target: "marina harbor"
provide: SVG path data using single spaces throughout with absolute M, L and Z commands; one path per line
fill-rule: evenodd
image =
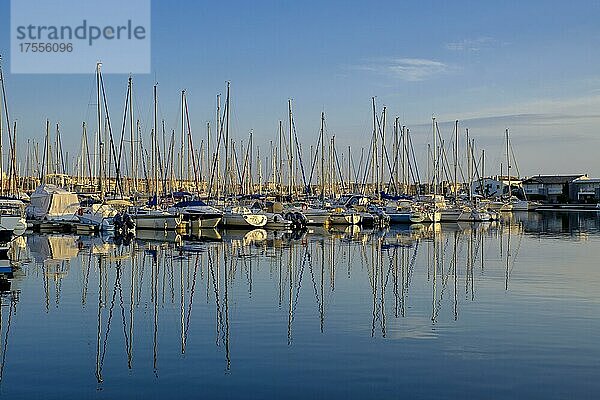
M 0 161 L 0 399 L 21 400 L 119 399 L 380 400 L 394 399 L 589 400 L 600 398 L 600 169 L 598 123 L 600 119 L 600 3 L 529 0 L 525 2 L 280 1 L 170 2 L 164 0 L 86 1 L 5 0 L 0 7 Z

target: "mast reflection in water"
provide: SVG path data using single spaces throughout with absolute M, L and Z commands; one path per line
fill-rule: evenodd
M 153 234 L 117 244 L 110 238 L 64 235 L 30 235 L 12 243 L 8 261 L 12 267 L 11 288 L 0 295 L 1 339 L 0 394 L 26 397 L 43 391 L 50 397 L 156 397 L 164 395 L 226 397 L 347 397 L 398 396 L 405 392 L 415 397 L 452 397 L 467 390 L 475 397 L 539 396 L 558 397 L 565 393 L 582 398 L 598 388 L 595 364 L 600 351 L 593 338 L 600 334 L 600 318 L 594 310 L 600 302 L 597 286 L 600 282 L 593 255 L 600 238 L 597 214 L 531 214 L 508 216 L 498 223 L 417 225 L 380 231 L 319 229 L 293 234 L 265 231 L 204 231 L 194 236 Z

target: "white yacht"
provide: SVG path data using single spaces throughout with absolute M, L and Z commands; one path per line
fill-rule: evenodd
M 267 222 L 265 228 L 269 229 L 280 230 L 292 230 L 294 222 L 291 220 L 285 218 L 282 214 L 276 213 L 265 212 L 264 214 L 267 218 Z
M 221 221 L 223 217 L 223 212 L 216 208 L 208 205 L 202 201 L 198 200 L 193 200 L 189 201 L 184 201 L 177 203 L 168 209 L 166 210 L 174 214 L 181 214 L 185 222 L 189 225 L 192 230 L 215 228 Z
M 307 220 L 306 225 L 324 225 L 329 222 L 331 213 L 325 209 L 309 207 L 308 205 L 303 204 L 301 210 L 298 210 L 305 216 Z
M 223 218 L 223 225 L 227 227 L 238 228 L 259 228 L 265 226 L 267 223 L 267 217 L 262 213 L 253 213 L 249 208 L 240 206 L 226 208 Z
M 136 207 L 134 208 L 130 208 L 129 214 L 135 223 L 137 229 L 159 230 L 163 231 L 168 230 L 176 230 L 184 227 L 183 218 L 181 214 L 176 214 L 159 209 L 154 209 L 146 207 Z
M 361 221 L 361 217 L 359 213 L 351 211 L 338 207 L 331 212 L 329 222 L 335 225 L 358 225 Z
M 27 226 L 24 216 L 24 205 L 22 201 L 15 199 L 9 199 L 0 199 L 0 241 L 5 242 L 9 241 L 13 235 L 20 236 L 25 232 Z

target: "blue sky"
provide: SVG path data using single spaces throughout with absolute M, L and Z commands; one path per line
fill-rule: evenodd
M 151 117 L 151 91 L 154 81 L 159 83 L 160 109 L 168 127 L 177 126 L 180 89 L 187 88 L 196 143 L 205 135 L 205 122 L 214 119 L 215 95 L 223 92 L 227 79 L 232 83 L 233 134 L 244 139 L 253 128 L 256 143 L 265 145 L 276 136 L 277 120 L 286 118 L 288 97 L 293 99 L 296 126 L 305 146 L 316 143 L 321 110 L 326 112 L 328 134 L 335 134 L 338 145 L 367 146 L 371 127 L 371 96 L 377 96 L 378 106 L 387 106 L 389 122 L 397 115 L 413 131 L 416 151 L 423 155 L 426 143 L 431 140 L 430 123 L 433 114 L 441 121 L 461 120 L 461 133 L 468 126 L 479 147 L 486 149 L 488 172 L 496 173 L 503 158 L 503 130 L 510 127 L 521 174 L 581 172 L 600 177 L 600 162 L 596 154 L 599 146 L 600 106 L 600 23 L 600 3 L 587 1 L 453 2 L 280 1 L 182 2 L 152 1 L 152 74 L 134 76 L 139 115 L 148 125 Z M 11 116 L 19 120 L 20 143 L 28 137 L 42 137 L 45 119 L 61 123 L 65 147 L 71 156 L 79 147 L 81 120 L 94 124 L 94 65 L 90 66 L 90 75 L 22 75 L 9 73 L 9 0 L 0 0 L 0 51 L 3 55 Z M 120 120 L 128 76 L 115 74 L 105 76 L 113 120 Z M 450 124 L 442 124 L 442 135 L 451 136 Z

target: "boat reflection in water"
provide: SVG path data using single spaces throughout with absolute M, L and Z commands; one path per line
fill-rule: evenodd
M 510 301 L 512 275 L 519 267 L 520 248 L 532 221 L 518 219 L 513 215 L 496 222 L 437 224 L 420 224 L 383 230 L 362 230 L 356 226 L 319 227 L 297 232 L 275 232 L 262 229 L 246 230 L 200 231 L 193 236 L 182 236 L 174 232 L 141 231 L 126 245 L 107 238 L 63 235 L 32 235 L 12 251 L 32 258 L 33 263 L 21 263 L 29 281 L 37 281 L 48 311 L 50 304 L 66 318 L 84 320 L 95 325 L 95 338 L 83 329 L 84 342 L 95 344 L 95 377 L 100 387 L 125 378 L 128 370 L 160 378 L 164 369 L 170 375 L 175 368 L 195 369 L 200 361 L 230 375 L 239 363 L 241 369 L 248 367 L 254 345 L 266 351 L 293 351 L 294 347 L 305 348 L 308 343 L 329 342 L 328 335 L 350 335 L 363 344 L 363 338 L 408 339 L 436 338 L 454 325 L 459 326 L 462 314 L 474 308 L 481 297 L 495 296 L 496 301 Z M 19 296 L 2 296 L 2 308 L 14 310 Z M 56 346 L 69 346 L 57 337 Z M 7 318 L 3 311 L 3 330 Z
M 81 304 L 97 303 L 96 378 L 102 384 L 108 355 L 120 350 L 116 343 L 123 341 L 127 368 L 134 369 L 136 355 L 146 341 L 151 341 L 151 361 L 153 373 L 159 376 L 162 341 L 179 341 L 182 355 L 195 339 L 190 334 L 190 326 L 196 321 L 194 303 L 200 296 L 202 314 L 212 314 L 216 344 L 224 353 L 225 368 L 229 371 L 234 359 L 230 341 L 235 334 L 231 322 L 231 304 L 240 302 L 241 293 L 262 298 L 265 293 L 256 293 L 256 286 L 274 291 L 276 300 L 275 309 L 286 322 L 285 338 L 288 346 L 294 343 L 295 316 L 301 307 L 314 308 L 318 319 L 318 333 L 327 330 L 327 304 L 333 300 L 338 280 L 366 279 L 371 289 L 372 306 L 371 335 L 387 336 L 389 320 L 406 317 L 415 274 L 426 274 L 432 295 L 431 322 L 437 321 L 448 292 L 452 299 L 452 317 L 457 320 L 462 299 L 458 295 L 458 286 L 463 285 L 474 301 L 475 282 L 473 270 L 478 262 L 483 268 L 483 240 L 498 240 L 501 225 L 484 224 L 416 225 L 385 230 L 362 230 L 357 226 L 335 226 L 296 233 L 267 231 L 263 229 L 245 230 L 202 230 L 194 236 L 182 236 L 175 232 L 140 231 L 127 247 L 99 237 L 58 235 L 30 236 L 30 248 L 35 261 L 44 267 L 44 290 L 48 308 L 50 295 L 49 282 L 55 282 L 56 307 L 59 307 L 61 281 L 70 273 L 74 262 L 82 268 Z M 173 313 L 179 314 L 177 326 L 162 324 L 173 319 Z M 312 297 L 313 306 L 305 301 Z M 134 340 L 140 334 L 148 337 Z

